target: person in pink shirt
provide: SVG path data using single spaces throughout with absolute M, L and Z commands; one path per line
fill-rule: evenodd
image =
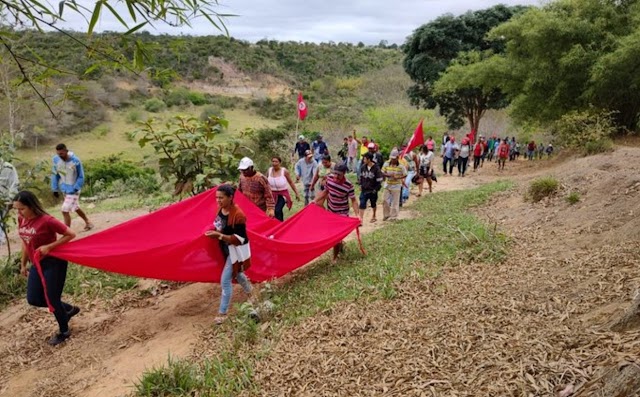
M 427 148 L 429 150 L 433 152 L 435 147 L 435 141 L 434 141 L 432 136 L 429 136 L 425 144 L 425 145 Z

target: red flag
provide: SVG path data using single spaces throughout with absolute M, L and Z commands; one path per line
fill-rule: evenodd
M 425 142 L 424 138 L 423 125 L 423 120 L 420 121 L 417 127 L 403 152 L 402 151 L 402 156 L 403 156 L 414 148 L 424 144 Z
M 300 120 L 304 120 L 306 118 L 307 114 L 307 109 L 308 111 L 306 104 L 304 100 L 301 92 L 299 92 L 297 103 L 299 104 L 297 105 L 298 111 L 298 117 Z

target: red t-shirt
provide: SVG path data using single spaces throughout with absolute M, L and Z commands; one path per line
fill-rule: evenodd
M 474 148 L 474 156 L 478 157 L 482 155 L 484 147 L 482 143 L 481 142 L 477 142 Z
M 26 245 L 29 258 L 32 263 L 35 250 L 41 246 L 49 244 L 57 240 L 57 234 L 64 234 L 67 229 L 66 225 L 50 215 L 45 214 L 32 219 L 18 218 L 19 231 L 19 235 Z

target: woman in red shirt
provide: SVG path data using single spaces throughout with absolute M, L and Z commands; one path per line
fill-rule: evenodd
M 22 191 L 15 196 L 12 207 L 18 211 L 18 220 L 19 234 L 22 241 L 21 274 L 28 276 L 27 289 L 27 300 L 30 305 L 41 307 L 47 307 L 47 300 L 54 310 L 54 314 L 60 331 L 47 342 L 54 346 L 64 342 L 70 335 L 68 324 L 70 318 L 79 313 L 80 309 L 61 301 L 61 297 L 65 282 L 68 263 L 64 260 L 48 255 L 52 249 L 75 238 L 75 233 L 64 224 L 44 211 L 40 202 L 32 192 Z M 40 260 L 43 276 L 42 281 L 36 269 L 32 267 L 28 272 L 27 267 L 27 260 L 33 263 L 37 251 L 40 256 Z M 58 233 L 63 237 L 57 238 Z

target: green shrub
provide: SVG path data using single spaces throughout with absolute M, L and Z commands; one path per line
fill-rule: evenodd
M 201 93 L 197 92 L 189 92 L 187 97 L 190 103 L 191 103 L 196 106 L 201 106 L 206 104 L 209 103 L 209 102 L 205 95 Z
M 610 138 L 615 134 L 616 129 L 611 112 L 594 109 L 590 109 L 586 111 L 576 111 L 565 114 L 553 126 L 552 132 L 557 139 L 566 147 L 575 149 L 584 155 L 590 155 L 608 151 L 613 148 L 613 143 Z
M 0 308 L 4 307 L 8 303 L 17 298 L 23 296 L 26 289 L 26 280 L 19 272 L 19 262 L 17 263 L 5 263 L 0 266 Z M 19 258 L 19 254 L 13 256 L 15 259 Z
M 602 138 L 600 139 L 586 142 L 583 148 L 583 153 L 586 155 L 593 155 L 601 153 L 609 152 L 613 150 L 613 141 L 609 138 Z
M 291 115 L 294 110 L 295 112 L 295 104 L 283 97 L 273 100 L 270 98 L 261 98 L 252 100 L 251 105 L 257 109 L 257 113 L 262 116 L 268 118 L 275 120 L 280 120 Z
M 224 111 L 218 107 L 212 106 L 211 105 L 206 107 L 201 112 L 199 117 L 201 121 L 204 121 L 211 117 L 215 117 L 224 118 Z
M 101 138 L 105 137 L 109 132 L 110 130 L 108 126 L 104 125 L 102 126 L 96 127 L 93 132 L 96 137 Z
M 156 98 L 151 98 L 144 102 L 144 104 L 145 110 L 149 112 L 156 113 L 160 112 L 164 110 L 165 110 L 166 106 L 165 102 L 160 99 Z
M 579 202 L 581 197 L 580 193 L 576 191 L 573 191 L 567 195 L 566 200 L 570 205 L 573 205 Z
M 214 96 L 209 94 L 204 94 L 207 99 L 208 103 L 219 107 L 223 109 L 234 109 L 243 102 L 243 99 L 239 97 L 218 96 Z
M 126 122 L 130 124 L 134 124 L 141 120 L 142 116 L 142 114 L 139 110 L 133 109 L 128 112 L 126 116 Z
M 145 372 L 140 380 L 136 385 L 136 394 L 139 396 L 147 396 L 152 397 L 190 395 L 198 387 L 198 367 L 194 364 L 192 364 L 185 360 L 172 360 L 170 356 L 167 367 L 155 368 Z
M 236 396 L 242 391 L 250 388 L 253 375 L 252 367 L 249 361 L 241 359 L 235 354 L 225 352 L 218 357 L 206 360 L 201 365 L 187 360 L 174 360 L 170 357 L 166 366 L 154 368 L 145 372 L 142 377 L 135 385 L 135 395 L 140 397 L 199 396 Z
M 126 182 L 135 177 L 139 178 L 144 177 L 148 178 L 145 183 L 149 185 L 150 177 L 155 177 L 155 171 L 149 168 L 145 168 L 138 166 L 132 162 L 122 159 L 120 154 L 99 159 L 86 162 L 85 167 L 85 175 L 86 183 L 90 196 L 106 190 L 116 181 Z M 156 189 L 158 188 L 157 179 L 156 181 Z
M 180 87 L 170 91 L 166 96 L 165 101 L 166 105 L 170 107 L 177 106 L 182 106 L 190 104 L 194 105 L 199 106 L 209 103 L 207 96 L 201 93 L 191 91 L 185 88 Z
M 551 177 L 543 177 L 535 180 L 531 183 L 527 192 L 527 198 L 533 202 L 537 202 L 543 199 L 543 198 L 551 196 L 557 193 L 559 186 L 559 182 L 555 178 Z

